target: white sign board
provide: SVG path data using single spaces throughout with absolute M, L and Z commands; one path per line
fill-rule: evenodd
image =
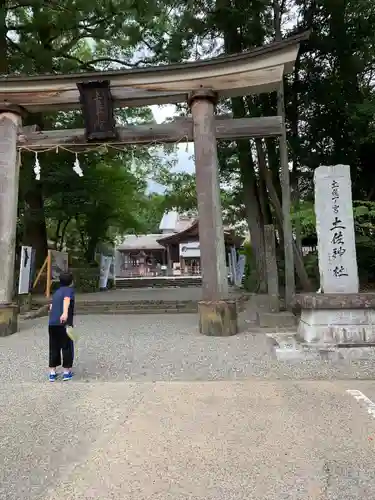
M 240 254 L 237 258 L 237 253 L 235 248 L 231 246 L 231 251 L 228 255 L 230 273 L 232 284 L 237 286 L 241 286 L 244 274 L 246 261 L 246 257 L 244 254 Z
M 244 273 L 245 269 L 246 257 L 244 254 L 240 254 L 237 261 L 235 271 L 235 282 L 236 286 L 241 286 Z
M 28 246 L 22 246 L 21 251 L 20 267 L 18 289 L 18 295 L 24 294 L 28 294 L 30 290 L 30 285 L 32 266 L 31 267 L 32 261 L 32 247 Z
M 51 266 L 51 277 L 52 281 L 59 281 L 60 274 L 64 272 L 68 272 L 69 267 L 68 260 L 68 253 L 55 250 L 50 250 Z
M 231 276 L 231 280 L 232 284 L 236 284 L 236 271 L 237 257 L 237 253 L 235 247 L 231 247 L 229 257 L 230 266 Z
M 195 242 L 182 243 L 179 245 L 179 249 L 180 257 L 185 258 L 199 258 L 200 256 L 200 245 L 199 240 Z
M 318 242 L 319 267 L 322 293 L 358 293 L 359 287 L 358 272 L 356 254 L 354 224 L 351 186 L 350 167 L 346 165 L 337 165 L 335 166 L 322 166 L 317 168 L 314 173 L 316 226 Z

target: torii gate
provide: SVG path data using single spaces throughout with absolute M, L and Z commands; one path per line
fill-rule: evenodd
M 283 75 L 293 70 L 300 43 L 308 38 L 308 32 L 246 52 L 203 61 L 121 71 L 94 72 L 62 75 L 14 76 L 0 76 L 0 163 L 1 167 L 0 216 L 0 336 L 14 333 L 17 328 L 17 307 L 12 302 L 20 157 L 17 152 L 18 145 L 26 145 L 29 150 L 37 150 L 50 146 L 67 145 L 71 148 L 97 147 L 98 143 L 136 144 L 153 142 L 173 142 L 182 137 L 194 141 L 197 193 L 199 217 L 203 296 L 199 306 L 201 332 L 208 335 L 229 335 L 237 333 L 237 311 L 235 302 L 229 299 L 218 174 L 217 139 L 236 139 L 254 137 L 286 136 L 283 116 L 259 118 L 233 119 L 215 117 L 215 105 L 219 98 L 263 93 L 282 89 Z M 172 124 L 115 128 L 113 107 L 130 107 L 188 102 L 193 119 L 180 119 Z M 86 130 L 61 130 L 34 132 L 22 128 L 22 117 L 27 113 L 77 109 L 83 108 Z M 285 291 L 288 298 L 294 294 L 294 270 L 290 216 L 289 171 L 287 161 L 283 164 L 283 196 L 286 261 L 286 274 L 289 278 L 289 288 Z

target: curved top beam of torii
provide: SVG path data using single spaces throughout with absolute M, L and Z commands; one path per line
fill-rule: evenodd
M 21 106 L 30 112 L 53 110 L 68 110 L 80 107 L 80 97 L 76 83 L 103 80 L 109 80 L 115 107 L 140 106 L 184 102 L 190 92 L 204 88 L 216 91 L 220 97 L 230 97 L 274 91 L 279 87 L 283 74 L 292 72 L 300 43 L 308 38 L 310 33 L 306 32 L 296 36 L 239 54 L 227 55 L 201 61 L 141 68 L 124 71 L 123 70 L 56 75 L 16 76 L 0 76 L 0 102 Z

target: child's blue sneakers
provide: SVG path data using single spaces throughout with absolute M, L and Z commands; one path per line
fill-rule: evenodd
M 64 373 L 62 379 L 63 381 L 67 381 L 71 380 L 73 376 L 73 372 L 71 371 L 67 373 Z M 58 374 L 56 373 L 50 373 L 49 376 L 49 381 L 51 382 L 55 382 L 57 379 L 58 378 Z
M 73 375 L 71 371 L 67 373 L 64 373 L 63 376 L 63 381 L 67 381 L 71 380 Z

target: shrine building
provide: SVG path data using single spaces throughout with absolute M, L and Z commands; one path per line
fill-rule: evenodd
M 172 211 L 164 214 L 159 226 L 159 233 L 142 235 L 126 235 L 123 240 L 115 249 L 115 273 L 117 282 L 127 278 L 179 276 L 187 276 L 201 277 L 201 259 L 199 239 L 199 221 L 197 217 L 181 215 L 176 212 Z M 224 237 L 227 257 L 232 247 L 239 249 L 244 241 L 244 237 L 237 235 L 233 229 L 224 226 Z M 227 265 L 229 270 L 228 256 Z

